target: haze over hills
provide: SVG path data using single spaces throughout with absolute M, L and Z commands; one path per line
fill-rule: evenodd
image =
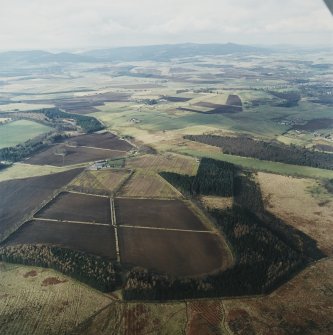
M 19 63 L 23 62 L 28 63 L 53 62 L 77 62 L 132 61 L 150 60 L 161 61 L 167 61 L 173 58 L 178 58 L 200 56 L 210 56 L 230 54 L 268 52 L 268 49 L 231 43 L 223 44 L 205 44 L 186 43 L 182 44 L 158 45 L 121 47 L 98 50 L 93 50 L 80 53 L 71 53 L 67 52 L 55 53 L 40 50 L 24 51 L 12 51 L 0 53 L 0 63 Z

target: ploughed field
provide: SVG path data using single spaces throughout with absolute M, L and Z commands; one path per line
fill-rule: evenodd
M 114 229 L 108 225 L 103 225 L 85 224 L 70 222 L 57 222 L 41 220 L 38 219 L 27 222 L 21 227 L 6 241 L 5 245 L 26 244 L 33 244 L 54 245 L 72 249 L 86 252 L 94 255 L 107 257 L 112 259 L 116 259 L 116 256 Z
M 121 260 L 124 265 L 139 266 L 158 272 L 178 276 L 198 276 L 225 269 L 231 265 L 232 261 L 226 245 L 220 236 L 209 230 L 184 202 L 176 200 L 140 199 L 118 198 L 115 201 L 116 216 Z
M 224 268 L 230 265 L 228 256 L 224 249 L 219 236 L 210 232 L 204 233 L 166 230 L 148 229 L 122 227 L 118 229 L 121 258 L 123 263 L 135 266 L 141 266 L 157 272 L 178 276 L 199 276 L 214 272 Z
M 78 136 L 72 139 L 71 142 L 75 143 L 78 146 L 85 146 L 99 148 L 114 150 L 129 151 L 134 148 L 131 144 L 124 140 L 120 139 L 115 135 L 111 133 L 103 133 L 101 134 L 89 134 Z
M 117 158 L 126 156 L 126 152 L 118 150 L 109 150 L 97 148 L 87 147 L 80 147 L 70 146 L 63 144 L 58 144 L 60 145 L 52 146 L 45 150 L 36 154 L 24 162 L 35 165 L 46 165 L 63 166 L 95 161 L 100 160 Z
M 180 200 L 168 200 L 142 199 L 118 198 L 115 202 L 117 223 L 118 225 L 161 228 L 207 231 L 208 229 L 192 211 Z
M 231 265 L 232 259 L 224 240 L 217 234 L 206 227 L 192 210 L 183 201 L 175 200 L 140 199 L 116 198 L 112 207 L 110 197 L 71 192 L 61 192 L 5 241 L 5 246 L 10 245 L 32 244 L 53 245 L 85 252 L 93 255 L 106 257 L 112 260 L 118 259 L 127 269 L 137 266 L 144 267 L 150 270 L 177 276 L 199 276 L 225 269 Z M 116 212 L 111 218 L 111 209 Z M 117 258 L 117 248 L 120 254 Z
M 74 169 L 69 171 L 48 175 L 0 182 L 0 196 L 1 200 L 0 205 L 0 241 L 11 233 L 21 223 L 44 201 L 50 199 L 57 190 L 68 183 L 80 173 L 83 169 Z
M 117 137 L 116 135 L 106 132 L 107 133 L 95 134 L 87 134 L 69 138 L 66 143 L 61 143 L 50 147 L 45 150 L 37 153 L 25 161 L 29 164 L 63 166 L 107 159 L 111 159 L 125 157 L 128 151 L 130 151 L 133 147 L 130 143 Z
M 39 211 L 34 217 L 39 218 L 63 221 L 73 221 L 93 223 L 109 224 L 111 219 L 110 206 L 110 201 L 108 197 L 96 196 L 78 193 L 62 192 L 54 199 Z

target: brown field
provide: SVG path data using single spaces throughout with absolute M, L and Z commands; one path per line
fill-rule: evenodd
M 333 280 L 333 259 L 326 259 L 310 266 L 290 281 L 266 297 L 223 300 L 223 304 L 226 312 L 226 325 L 233 335 L 250 334 L 277 335 L 312 334 L 329 335 L 333 333 L 333 316 L 332 312 L 333 306 L 332 296 Z
M 200 220 L 185 204 L 185 203 L 179 200 L 166 200 L 118 198 L 115 201 L 117 224 L 121 225 L 162 228 L 167 228 L 191 230 L 208 230 Z
M 110 202 L 109 198 L 84 194 L 63 192 L 61 193 L 54 199 L 39 211 L 35 216 L 38 218 L 50 219 L 62 221 L 76 221 L 85 222 L 110 223 L 111 218 L 110 209 Z
M 292 128 L 292 129 L 309 131 L 315 131 L 321 129 L 331 129 L 333 126 L 333 119 L 331 118 L 316 118 L 318 119 L 313 119 L 306 122 L 306 124 L 302 125 L 294 125 Z
M 129 175 L 129 171 L 123 170 L 115 170 L 108 169 L 99 171 L 91 170 L 86 170 L 70 183 L 69 188 L 77 191 L 90 193 L 95 194 L 102 194 L 110 195 L 114 193 L 126 179 Z
M 69 182 L 83 170 L 81 169 L 75 169 L 64 172 L 42 176 L 22 179 L 9 180 L 0 183 L 0 241 L 4 238 L 17 227 L 30 217 L 32 213 L 41 203 L 50 199 L 57 190 L 61 188 Z
M 210 233 L 206 233 L 175 231 L 165 231 L 150 229 L 128 228 L 122 227 L 118 229 L 121 259 L 123 263 L 135 266 L 140 266 L 160 272 L 178 276 L 199 276 L 219 270 L 230 266 L 230 258 L 228 253 L 223 249 L 222 242 L 219 236 Z
M 170 102 L 186 102 L 188 101 L 192 99 L 190 98 L 184 97 L 168 96 L 162 96 L 162 99 L 164 99 Z
M 39 244 L 54 245 L 77 250 L 100 256 L 108 257 L 114 259 L 116 258 L 115 242 L 114 229 L 110 226 L 105 226 L 89 224 L 84 224 L 64 222 L 54 222 L 38 220 L 32 220 L 34 221 L 27 222 L 14 233 L 5 241 L 5 245 L 26 244 Z
M 110 303 L 110 299 L 99 292 L 53 270 L 34 267 L 12 265 L 4 263 L 0 263 L 1 267 L 0 276 L 0 334 L 5 335 L 33 335 L 50 335 L 69 334 L 73 328 L 98 311 L 106 306 Z M 57 284 L 46 286 L 43 283 L 59 281 Z M 34 276 L 27 276 L 28 273 L 34 273 Z
M 175 198 L 179 196 L 174 189 L 159 176 L 155 173 L 144 173 L 138 171 L 134 173 L 128 181 L 122 188 L 120 192 L 120 196 L 131 197 L 136 197 L 169 198 Z
M 77 146 L 85 146 L 99 148 L 115 150 L 124 151 L 129 151 L 134 147 L 126 141 L 118 138 L 117 136 L 108 132 L 99 134 L 87 134 L 71 138 L 69 141 L 72 145 Z
M 126 156 L 126 152 L 123 151 L 99 149 L 83 147 L 76 147 L 68 146 L 64 144 L 60 144 L 55 146 L 52 146 L 44 151 L 36 154 L 24 162 L 37 165 L 45 165 L 64 166 L 95 161 L 114 158 L 122 157 Z
M 288 224 L 302 231 L 314 239 L 318 242 L 318 246 L 326 255 L 333 255 L 333 227 L 332 223 L 333 213 L 333 203 L 331 195 L 326 192 L 315 180 L 300 178 L 296 178 L 260 172 L 257 175 L 263 195 L 264 201 L 266 205 L 266 209 L 282 219 Z
M 195 175 L 199 164 L 194 158 L 190 157 L 186 157 L 174 154 L 166 154 L 162 155 L 145 155 L 129 159 L 126 160 L 126 167 L 131 168 L 142 169 L 147 172 L 159 172 L 163 171 L 179 173 L 191 175 Z

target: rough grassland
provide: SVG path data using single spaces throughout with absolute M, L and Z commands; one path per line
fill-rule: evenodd
M 333 259 L 326 259 L 310 266 L 301 273 L 267 297 L 223 300 L 226 316 L 226 325 L 231 334 L 240 335 L 246 334 L 250 335 L 263 334 L 281 335 L 308 334 L 312 334 L 329 335 L 333 333 L 332 301 L 333 273 Z
M 14 146 L 20 143 L 22 143 L 39 135 L 49 132 L 52 128 L 49 127 L 36 122 L 25 120 L 19 120 L 17 121 L 11 122 L 4 125 L 0 125 L 0 148 L 9 147 Z
M 46 334 L 51 335 L 67 334 L 76 326 L 88 317 L 107 305 L 110 301 L 110 299 L 93 289 L 52 270 L 34 267 L 20 266 L 13 266 L 2 263 L 0 266 L 0 333 L 5 335 L 29 334 L 42 335 Z
M 167 183 L 157 174 L 153 172 L 152 173 L 148 173 L 144 171 L 135 172 L 121 190 L 120 193 L 121 196 L 132 197 L 170 198 L 175 198 L 179 196 L 171 186 Z
M 317 241 L 320 249 L 325 253 L 329 255 L 333 255 L 333 227 L 332 223 L 333 213 L 333 201 L 331 195 L 326 192 L 315 180 L 295 178 L 259 172 L 257 176 L 263 195 L 267 209 L 277 216 L 281 218 L 287 223 L 304 232 Z
M 101 170 L 97 171 L 93 170 L 86 170 L 70 183 L 69 189 L 74 189 L 83 192 L 101 194 L 110 194 L 114 193 L 125 180 L 129 176 L 129 172 L 125 170 L 114 170 L 108 169 L 106 170 Z
M 71 335 L 141 335 L 146 334 L 157 335 L 183 335 L 187 317 L 186 312 L 186 307 L 184 303 L 152 303 L 148 304 L 138 303 L 120 303 L 114 302 L 95 317 L 88 320 L 76 329 Z

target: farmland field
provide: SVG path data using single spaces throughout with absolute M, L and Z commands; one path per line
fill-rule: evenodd
M 4 245 L 31 244 L 55 245 L 80 251 L 99 256 L 102 256 L 115 259 L 116 257 L 114 230 L 112 227 L 99 225 L 64 222 L 54 222 L 39 220 L 34 220 L 26 223 L 22 226 L 6 240 Z
M 27 120 L 19 120 L 17 121 L 10 122 L 0 126 L 0 148 L 15 146 L 16 145 L 26 141 L 44 133 L 47 133 L 53 129 L 49 127 L 39 123 Z
M 41 203 L 45 202 L 53 196 L 55 192 L 69 182 L 83 170 L 81 169 L 76 169 L 50 175 L 22 179 L 8 180 L 0 183 L 0 196 L 1 200 L 0 211 L 1 222 L 0 227 L 0 241 L 11 232 L 15 230 L 24 220 L 28 219 L 31 214 Z
M 200 220 L 185 204 L 185 203 L 179 200 L 168 200 L 146 199 L 117 198 L 115 202 L 117 221 L 117 225 L 137 226 L 146 227 L 167 228 L 191 230 L 208 230 Z
M 70 169 L 70 167 L 65 167 L 43 166 L 33 165 L 22 163 L 16 163 L 11 166 L 7 168 L 0 171 L 0 182 L 2 181 L 16 179 L 20 179 L 24 178 L 40 176 L 52 174 L 66 171 Z
M 198 164 L 194 158 L 179 155 L 171 154 L 166 154 L 164 155 L 146 155 L 129 159 L 127 159 L 126 163 L 126 167 L 131 168 L 143 169 L 144 171 L 148 171 L 159 172 L 164 171 L 194 175 L 195 175 L 197 170 Z
M 142 172 L 138 172 L 140 171 L 134 173 L 122 188 L 119 195 L 126 197 L 131 197 L 164 198 L 174 198 L 179 196 L 171 186 L 166 183 L 159 175 L 153 172 L 152 173 Z
M 141 266 L 155 271 L 177 276 L 199 276 L 214 272 L 229 267 L 231 263 L 231 259 L 229 253 L 224 248 L 220 237 L 211 233 L 206 233 L 175 231 L 165 231 L 150 229 L 130 228 L 122 227 L 118 229 L 119 237 L 121 259 L 123 263 L 135 266 Z
M 109 195 L 114 193 L 130 175 L 129 171 L 123 170 L 114 170 L 108 169 L 106 170 L 101 170 L 97 171 L 93 170 L 86 170 L 70 183 L 68 187 L 69 189 L 73 189 L 84 193 L 103 194 Z M 0 176 L 1 179 L 1 173 Z
M 297 176 L 301 176 L 309 178 L 333 178 L 333 172 L 329 170 L 314 168 L 310 167 L 287 164 L 276 162 L 264 161 L 252 158 L 230 155 L 219 152 L 208 152 L 203 149 L 195 149 L 179 148 L 177 152 L 196 157 L 209 157 L 214 159 L 226 161 L 240 166 L 248 169 L 255 170 L 263 171 L 285 175 Z
M 60 145 L 53 146 L 41 152 L 36 154 L 30 158 L 25 161 L 26 163 L 40 165 L 46 165 L 63 166 L 76 164 L 95 161 L 99 160 L 108 159 L 119 157 L 124 157 L 126 154 L 126 152 L 114 150 L 108 150 L 91 148 L 83 147 L 75 147 L 69 146 L 62 144 L 58 144 Z
M 110 223 L 111 218 L 110 209 L 110 203 L 109 198 L 105 197 L 88 195 L 86 194 L 62 192 L 54 199 L 39 211 L 35 216 L 39 218 L 50 219 L 62 221 L 73 221 L 105 223 L 104 224 Z
M 88 134 L 75 137 L 71 138 L 70 142 L 78 146 L 83 146 L 115 150 L 124 151 L 128 151 L 133 148 L 131 144 L 124 140 L 119 139 L 116 135 L 109 133 L 104 133 L 100 134 Z
M 53 270 L 35 267 L 21 266 L 12 266 L 5 263 L 1 263 L 0 280 L 1 303 L 0 304 L 0 333 L 8 335 L 25 334 L 33 334 L 40 335 L 44 334 L 55 335 L 66 333 L 67 334 L 74 328 L 91 315 L 110 303 L 110 299 L 99 292 Z
M 333 229 L 332 225 L 333 209 L 332 197 L 324 188 L 320 183 L 312 179 L 295 178 L 260 172 L 257 175 L 257 179 L 260 185 L 266 205 L 267 209 L 277 216 L 281 218 L 290 225 L 302 231 L 316 240 L 320 249 L 327 255 L 333 255 Z

